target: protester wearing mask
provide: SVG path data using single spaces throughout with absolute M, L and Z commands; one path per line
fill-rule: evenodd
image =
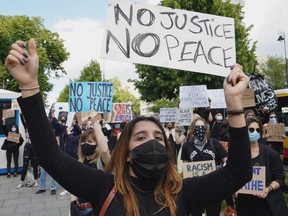
M 262 127 L 260 121 L 255 118 L 248 118 L 247 121 L 248 131 L 249 135 L 251 152 L 252 164 L 254 166 L 265 166 L 266 170 L 265 174 L 266 176 L 266 183 L 263 195 L 261 193 L 252 195 L 250 194 L 238 194 L 236 200 L 236 205 L 238 216 L 254 216 L 258 215 L 265 216 L 281 216 L 288 215 L 288 209 L 284 199 L 283 194 L 281 190 L 281 186 L 283 186 L 285 177 L 283 165 L 278 153 L 272 149 L 267 146 L 262 144 L 259 140 L 262 132 Z
M 212 123 L 211 130 L 211 138 L 219 139 L 220 137 L 220 127 L 223 120 L 223 115 L 220 111 L 216 111 L 214 118 L 215 118 L 214 122 Z
M 208 125 L 204 119 L 197 119 L 192 122 L 188 133 L 188 137 L 187 142 L 183 143 L 181 158 L 182 162 L 196 162 L 200 161 L 215 160 L 216 166 L 220 168 L 222 164 L 226 162 L 227 158 L 227 154 L 223 148 L 216 139 L 209 139 L 209 132 Z M 220 215 L 221 205 L 221 200 L 203 208 L 192 210 L 191 215 L 196 216 L 201 216 L 205 209 L 207 216 L 213 216 Z
M 103 170 L 103 167 L 110 161 L 110 156 L 107 144 L 103 141 L 107 138 L 105 138 L 104 134 L 99 133 L 97 136 L 94 130 L 87 130 L 81 134 L 79 142 L 78 151 L 78 157 L 80 162 L 91 168 L 95 169 L 99 169 Z M 71 213 L 75 211 L 75 207 L 79 209 L 82 215 L 91 216 L 93 215 L 92 204 L 87 201 L 79 197 L 71 195 L 71 205 L 70 209 Z M 89 114 L 91 119 L 98 114 L 92 109 Z M 97 131 L 97 128 L 99 131 L 99 127 L 95 127 Z M 99 136 L 101 137 L 96 137 Z
M 252 168 L 248 132 L 243 113 L 242 97 L 249 83 L 249 77 L 244 74 L 242 66 L 235 64 L 229 75 L 223 82 L 224 93 L 228 111 L 229 131 L 229 154 L 226 166 L 206 176 L 183 179 L 177 172 L 174 162 L 171 157 L 171 150 L 163 128 L 157 119 L 150 117 L 137 117 L 127 123 L 111 156 L 110 162 L 106 166 L 107 172 L 91 169 L 59 150 L 56 140 L 47 118 L 41 94 L 39 89 L 38 74 L 39 60 L 35 40 L 31 39 L 28 46 L 29 52 L 25 43 L 19 40 L 12 45 L 9 54 L 6 59 L 6 67 L 17 82 L 22 92 L 22 97 L 17 99 L 26 120 L 32 143 L 34 149 L 40 164 L 67 190 L 91 203 L 95 215 L 120 216 L 160 215 L 165 216 L 189 216 L 192 209 L 209 205 L 223 199 L 228 195 L 237 191 L 252 178 Z M 138 164 L 143 174 L 149 178 L 141 178 L 142 174 L 138 176 L 133 172 Z M 97 138 L 102 132 L 98 123 L 94 123 L 94 129 Z M 150 175 L 156 172 L 163 172 L 157 180 Z M 110 193 L 109 202 L 104 202 Z M 135 158 L 131 152 L 137 153 Z
M 2 147 L 2 150 L 6 150 L 7 170 L 7 177 L 10 178 L 11 176 L 11 167 L 12 157 L 13 155 L 14 165 L 14 172 L 13 176 L 16 177 L 18 173 L 18 169 L 19 165 L 18 161 L 19 159 L 19 149 L 22 144 L 23 144 L 24 140 L 18 130 L 18 126 L 16 124 L 12 124 L 10 131 L 6 126 L 6 118 L 4 117 L 2 117 L 2 129 L 7 138 L 4 141 L 3 145 L 4 149 Z M 15 141 L 8 140 L 8 136 L 9 132 L 13 132 L 11 133 L 15 134 L 17 133 L 19 136 L 19 140 Z
M 268 139 L 272 136 L 267 130 L 267 125 L 270 124 L 274 125 L 279 123 L 279 118 L 278 120 L 277 113 L 273 111 L 269 113 L 269 123 L 267 123 L 263 125 L 263 138 L 267 145 L 279 153 L 280 157 L 283 162 L 284 158 L 284 139 L 286 138 L 285 131 L 284 131 L 282 135 L 283 141 L 268 141 Z

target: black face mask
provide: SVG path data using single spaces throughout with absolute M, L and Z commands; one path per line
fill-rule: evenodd
M 206 130 L 204 126 L 196 125 L 194 129 L 194 135 L 202 142 L 204 140 L 205 136 Z
M 169 159 L 167 150 L 164 145 L 160 144 L 159 142 L 154 139 L 152 139 L 136 147 L 130 152 L 132 161 L 131 163 L 131 167 L 133 171 L 136 175 L 137 177 L 149 180 L 153 180 L 155 181 L 159 180 L 165 171 L 168 163 L 168 159 Z
M 94 152 L 95 154 L 96 145 L 91 145 L 87 143 L 83 143 L 85 144 L 81 144 L 81 149 L 85 156 L 89 156 L 93 154 Z

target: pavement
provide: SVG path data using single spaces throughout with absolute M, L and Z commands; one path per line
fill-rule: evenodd
M 23 187 L 17 190 L 16 187 L 20 181 L 20 174 L 16 177 L 7 178 L 6 175 L 0 175 L 0 216 L 68 216 L 70 201 L 70 195 L 61 196 L 59 195 L 64 189 L 59 185 L 57 185 L 56 195 L 51 195 L 49 188 L 44 193 L 40 194 L 34 194 L 40 188 L 36 187 Z M 47 186 L 51 185 L 47 177 Z

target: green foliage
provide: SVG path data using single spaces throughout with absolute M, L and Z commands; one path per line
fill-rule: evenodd
M 264 64 L 260 65 L 262 72 L 265 76 L 265 78 L 268 82 L 272 86 L 274 90 L 279 89 L 285 88 L 286 75 L 285 66 L 285 60 L 283 57 L 273 56 L 268 56 L 268 60 Z
M 101 82 L 102 80 L 102 73 L 100 65 L 96 60 L 91 60 L 88 65 L 84 67 L 84 69 L 80 72 L 80 76 L 74 80 L 69 80 L 69 82 Z M 69 84 L 67 84 L 62 91 L 61 91 L 57 100 L 59 102 L 68 102 L 69 98 Z
M 151 111 L 155 113 L 160 113 L 160 108 L 173 108 L 178 107 L 177 102 L 175 99 L 170 100 L 165 98 L 161 98 L 163 99 L 159 99 L 153 102 L 154 106 L 151 107 L 149 111 Z
M 144 65 L 136 64 L 136 72 L 140 79 L 130 80 L 140 92 L 142 100 L 153 101 L 163 98 L 172 99 L 177 97 L 179 93 L 179 87 L 187 85 L 207 85 L 208 89 L 218 88 L 222 88 L 223 78 L 221 77 L 210 75 L 173 69 Z M 251 40 L 248 37 L 252 26 L 245 28 L 241 22 L 241 5 L 231 5 L 229 1 L 223 2 L 219 0 L 162 0 L 161 3 L 163 6 L 180 9 L 222 16 L 230 17 L 234 18 L 236 43 L 236 56 L 237 62 L 243 66 L 244 70 L 247 74 L 254 71 L 255 61 L 255 54 L 256 44 L 255 42 L 251 44 Z
M 39 17 L 17 16 L 0 16 L 0 81 L 2 84 L 6 82 L 6 89 L 14 91 L 19 92 L 18 86 L 16 82 L 7 70 L 4 65 L 6 56 L 8 55 L 11 46 L 14 42 L 18 40 L 22 40 L 26 42 L 31 38 L 35 38 L 37 45 L 38 49 L 38 53 L 40 61 L 39 68 L 39 82 L 44 99 L 46 99 L 48 92 L 52 90 L 53 84 L 49 83 L 49 77 L 61 77 L 66 72 L 61 64 L 69 58 L 69 54 L 64 47 L 63 40 L 59 38 L 58 34 L 52 32 L 44 27 L 43 20 Z

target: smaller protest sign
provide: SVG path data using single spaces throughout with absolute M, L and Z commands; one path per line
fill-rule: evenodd
M 249 107 L 254 107 L 256 106 L 254 94 L 254 90 L 251 88 L 247 88 L 244 93 L 242 97 L 242 101 L 243 105 L 244 108 Z
M 15 117 L 15 111 L 11 109 L 4 109 L 2 113 L 2 117 L 6 118 L 4 119 Z
M 269 134 L 267 141 L 272 142 L 283 142 L 284 138 L 283 139 L 283 135 L 285 135 L 285 125 L 283 123 L 273 124 L 269 123 L 265 125 L 264 130 L 264 135 L 267 134 Z
M 177 108 L 160 108 L 160 122 L 177 122 Z
M 20 110 L 19 103 L 18 105 L 17 99 L 12 99 L 11 102 L 11 109 L 14 110 Z
M 178 109 L 177 112 L 177 122 L 178 122 L 180 126 L 190 126 L 193 120 L 193 111 L 190 107 L 190 109 Z
M 211 103 L 210 108 L 213 109 L 223 109 L 227 107 L 226 104 L 224 93 L 224 90 L 222 89 L 209 89 L 208 92 L 208 96 L 211 100 Z
M 113 103 L 113 110 L 111 120 L 113 123 L 126 122 L 131 121 L 133 119 L 132 104 L 127 102 L 128 103 Z
M 180 103 L 179 107 L 187 109 L 188 108 L 203 107 L 207 107 L 209 106 L 208 101 L 208 93 L 206 85 L 196 85 L 194 86 L 180 86 L 179 97 Z
M 20 139 L 20 134 L 19 133 L 9 132 L 8 133 L 7 140 L 11 142 L 19 143 Z
M 193 177 L 198 176 L 203 176 L 208 174 L 216 170 L 216 165 L 214 160 L 206 160 L 208 161 L 190 162 L 185 162 L 182 164 L 183 168 L 183 178 Z
M 263 194 L 266 186 L 266 179 L 265 174 L 266 176 L 266 170 L 265 166 L 253 166 L 253 176 L 252 180 L 244 185 L 238 192 L 238 193 L 247 194 Z

